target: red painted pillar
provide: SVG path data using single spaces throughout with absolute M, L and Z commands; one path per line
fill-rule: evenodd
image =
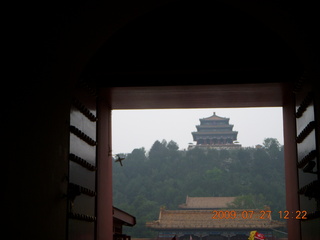
M 97 135 L 98 144 L 97 147 L 97 217 L 96 240 L 108 240 L 113 239 L 113 214 L 112 191 L 112 169 L 111 136 L 111 110 L 109 104 L 107 100 L 107 96 L 103 96 L 98 99 L 97 114 L 98 118 Z
M 297 160 L 297 147 L 295 139 L 296 139 L 296 131 L 295 108 L 293 93 L 292 95 L 290 90 L 289 92 L 290 87 L 286 87 L 286 92 L 284 97 L 283 112 L 283 120 L 284 142 L 284 148 L 285 170 L 286 192 L 286 210 L 290 212 L 296 212 L 299 208 L 299 204 L 298 187 Z M 301 240 L 300 225 L 299 220 L 293 219 L 290 218 L 287 223 L 288 231 L 288 239 L 293 240 Z

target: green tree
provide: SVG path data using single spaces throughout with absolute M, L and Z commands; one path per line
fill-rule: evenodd
M 163 141 L 161 142 L 157 140 L 158 141 L 155 141 L 151 148 L 149 152 L 149 159 L 153 161 L 162 161 L 168 156 L 168 152 L 167 143 L 165 140 L 161 140 Z
M 278 140 L 274 138 L 265 138 L 263 144 L 264 147 L 268 149 L 276 149 L 280 150 L 281 146 Z
M 212 181 L 217 183 L 218 182 L 221 180 L 222 176 L 222 170 L 216 167 L 213 167 L 215 168 L 206 171 L 205 174 L 205 178 Z
M 167 148 L 171 151 L 177 151 L 179 148 L 178 144 L 174 141 L 172 140 L 168 142 L 170 143 L 167 144 Z
M 125 228 L 125 232 L 134 237 L 154 237 L 156 233 L 145 227 L 145 222 L 158 219 L 159 208 L 164 205 L 169 209 L 178 209 L 178 205 L 184 203 L 186 195 L 197 197 L 224 196 L 237 196 L 236 200 L 231 207 L 238 208 L 262 208 L 267 204 L 273 212 L 285 209 L 285 190 L 284 175 L 283 148 L 275 139 L 266 139 L 263 148 L 244 148 L 232 150 L 201 149 L 197 148 L 186 151 L 179 151 L 177 144 L 173 141 L 155 141 L 147 155 L 144 148 L 135 149 L 129 154 L 122 154 L 126 159 L 122 168 L 119 164 L 113 164 L 113 201 L 115 206 L 135 216 L 138 224 L 132 228 Z M 278 215 L 272 215 L 273 219 L 277 219 Z
M 145 148 L 141 147 L 143 148 L 135 149 L 133 150 L 129 156 L 130 158 L 134 159 L 135 162 L 139 162 L 139 163 L 147 161 L 146 153 Z

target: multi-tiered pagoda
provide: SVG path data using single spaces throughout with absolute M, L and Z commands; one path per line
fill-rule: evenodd
M 236 144 L 237 136 L 238 132 L 233 130 L 233 125 L 229 124 L 229 118 L 225 118 L 223 117 L 217 116 L 215 111 L 211 117 L 205 118 L 200 119 L 200 125 L 196 126 L 198 132 L 192 132 L 193 140 L 197 142 L 197 147 L 220 148 L 240 148 L 241 146 L 240 144 Z

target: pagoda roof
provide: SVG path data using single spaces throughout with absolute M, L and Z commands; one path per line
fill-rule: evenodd
M 225 120 L 223 121 L 228 120 L 230 119 L 228 118 L 217 116 L 215 112 L 214 112 L 212 116 L 205 118 L 200 119 L 200 121 L 204 121 L 202 120 L 206 121 L 210 121 L 213 120 L 218 121 Z
M 191 197 L 187 196 L 186 199 L 186 203 L 179 205 L 179 208 L 190 209 L 200 209 L 198 208 L 205 209 L 210 209 L 227 208 L 228 206 L 228 204 L 232 203 L 235 199 L 237 197 Z
M 213 129 L 222 128 L 233 128 L 234 125 L 232 124 L 224 124 L 222 125 L 196 125 L 196 128 L 215 128 Z
M 203 132 L 192 132 L 193 135 L 220 135 L 233 134 L 235 135 L 239 132 L 235 131 L 207 131 Z
M 232 219 L 231 218 L 217 219 L 213 219 L 214 214 L 212 210 L 170 210 L 160 209 L 159 219 L 155 221 L 147 222 L 146 226 L 150 228 L 162 230 L 165 229 L 212 229 L 210 230 L 219 229 L 265 229 L 285 227 L 283 226 L 286 224 L 281 222 L 272 220 L 268 218 L 260 219 L 261 215 L 261 209 L 230 209 L 229 211 L 236 211 L 236 218 Z M 250 211 L 254 211 L 251 218 L 243 218 L 242 213 L 244 211 Z

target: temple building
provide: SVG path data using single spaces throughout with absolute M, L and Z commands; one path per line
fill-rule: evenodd
M 200 119 L 200 125 L 196 126 L 198 132 L 192 132 L 193 137 L 193 141 L 197 141 L 196 146 L 198 147 L 215 148 L 220 149 L 227 148 L 240 148 L 241 146 L 240 144 L 236 144 L 237 136 L 238 132 L 233 130 L 233 125 L 229 123 L 229 118 L 225 118 L 223 117 L 217 116 L 215 111 L 212 116 L 205 118 Z
M 182 204 L 179 205 L 179 208 L 184 209 L 196 210 L 199 209 L 208 209 L 212 210 L 217 209 L 227 209 L 229 205 L 230 204 L 237 198 L 235 197 L 191 197 L 187 196 L 186 198 L 186 202 Z
M 273 233 L 273 229 L 284 229 L 285 223 L 283 222 L 272 220 L 271 215 L 265 214 L 264 216 L 263 213 L 271 210 L 267 207 L 264 209 L 231 209 L 225 208 L 233 198 L 225 197 L 209 197 L 195 198 L 187 197 L 186 203 L 179 206 L 185 208 L 182 210 L 167 210 L 161 207 L 158 220 L 146 223 L 146 226 L 158 232 L 158 240 L 170 240 L 175 237 L 179 240 L 247 240 L 251 231 L 257 231 L 265 236 L 265 240 L 272 240 L 276 239 Z

